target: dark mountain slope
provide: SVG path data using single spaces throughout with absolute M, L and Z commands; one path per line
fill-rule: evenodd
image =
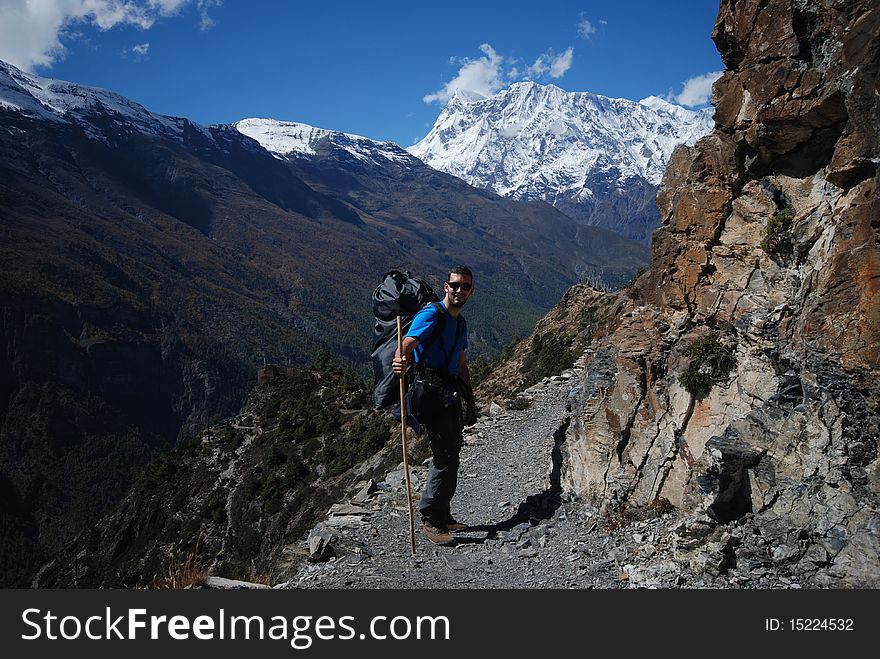
M 207 429 L 192 442 L 159 458 L 139 477 L 126 497 L 111 511 L 46 564 L 40 572 L 37 584 L 41 587 L 121 587 L 154 586 L 209 574 L 239 579 L 279 581 L 306 558 L 298 544 L 304 532 L 361 478 L 383 475 L 400 460 L 399 436 L 391 437 L 388 416 L 370 409 L 370 395 L 352 372 L 292 370 L 265 381 L 252 391 L 240 413 L 228 422 Z

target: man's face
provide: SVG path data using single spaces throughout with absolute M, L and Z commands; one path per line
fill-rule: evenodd
M 449 276 L 449 280 L 444 284 L 444 288 L 446 295 L 452 306 L 458 307 L 462 307 L 473 292 L 472 278 L 466 275 L 454 273 Z

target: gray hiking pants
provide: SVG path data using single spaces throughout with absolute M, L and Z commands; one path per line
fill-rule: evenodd
M 419 505 L 419 509 L 422 519 L 442 529 L 451 517 L 450 504 L 456 490 L 462 440 L 462 431 L 460 401 L 447 408 L 440 414 L 423 424 L 428 435 L 432 451 L 433 459 Z

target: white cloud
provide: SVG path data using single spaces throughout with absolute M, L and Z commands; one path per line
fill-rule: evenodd
M 213 7 L 222 5 L 222 0 L 198 0 L 197 4 L 200 15 L 200 28 L 202 31 L 206 31 L 214 27 L 216 23 L 212 17 L 208 14 L 208 10 Z
M 571 68 L 573 61 L 573 48 L 569 46 L 566 51 L 551 61 L 549 72 L 552 78 L 560 78 Z
M 533 64 L 522 70 L 517 59 L 500 55 L 490 44 L 481 44 L 480 49 L 485 56 L 477 59 L 451 57 L 449 62 L 460 66 L 457 75 L 440 90 L 423 96 L 424 103 L 440 102 L 448 102 L 457 90 L 466 94 L 488 97 L 514 82 L 521 80 L 531 80 L 550 77 L 555 79 L 563 76 L 572 67 L 574 50 L 571 46 L 557 56 L 551 48 L 536 58 Z
M 159 10 L 164 15 L 173 15 L 191 0 L 149 0 L 149 5 Z
M 549 66 L 548 62 L 550 58 L 547 54 L 541 54 L 527 70 L 527 76 L 530 78 L 538 78 L 545 74 L 549 70 Z
M 553 78 L 560 78 L 571 68 L 573 61 L 573 48 L 569 47 L 561 54 L 556 56 L 551 49 L 539 56 L 531 66 L 527 69 L 527 78 L 532 79 L 542 78 L 546 74 Z
M 142 57 L 147 55 L 149 51 L 150 47 L 150 43 L 145 43 L 136 45 L 131 48 L 131 51 L 137 55 Z
M 219 4 L 219 0 L 0 0 L 0 59 L 26 70 L 31 70 L 36 67 L 49 67 L 66 53 L 62 38 L 70 35 L 78 24 L 93 24 L 104 32 L 119 25 L 132 25 L 144 30 L 149 29 L 160 16 L 173 16 L 187 5 L 195 2 L 202 16 L 204 26 L 208 7 Z
M 450 81 L 440 90 L 422 97 L 425 103 L 449 101 L 457 90 L 479 94 L 483 96 L 489 96 L 500 90 L 505 85 L 502 69 L 504 58 L 497 53 L 490 44 L 481 44 L 480 49 L 485 55 L 477 60 L 465 59 L 455 78 Z
M 590 21 L 586 19 L 583 19 L 579 21 L 577 28 L 578 35 L 582 38 L 587 39 L 596 32 L 596 29 Z
M 683 90 L 671 99 L 682 105 L 689 106 L 696 106 L 703 105 L 709 102 L 713 83 L 724 73 L 720 71 L 708 73 L 690 78 L 683 83 Z

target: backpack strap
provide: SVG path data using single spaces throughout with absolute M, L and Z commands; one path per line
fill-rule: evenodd
M 446 372 L 450 373 L 451 362 L 454 355 L 460 337 L 462 333 L 462 327 L 466 327 L 466 322 L 464 318 L 460 317 L 457 320 L 455 337 L 453 342 L 452 349 L 447 357 Z
M 437 315 L 437 320 L 427 340 L 422 345 L 421 358 L 418 362 L 417 367 L 420 373 L 424 375 L 425 370 L 424 359 L 428 350 L 439 337 L 441 337 L 445 327 L 446 318 L 446 314 L 439 302 L 430 302 L 431 306 L 433 306 Z
M 446 317 L 446 313 L 439 302 L 432 302 L 431 304 L 434 308 L 438 317 L 435 325 L 427 341 L 425 342 L 422 354 L 425 354 L 428 348 L 436 341 L 438 337 L 442 337 L 442 334 L 445 328 Z
M 447 312 L 441 306 L 439 302 L 432 302 L 438 316 L 438 320 L 429 337 L 423 345 L 421 356 L 425 356 L 430 346 L 442 335 L 445 328 L 446 318 Z M 445 372 L 449 373 L 452 359 L 455 353 L 455 349 L 462 334 L 466 329 L 466 322 L 464 318 L 460 316 L 457 320 L 455 337 L 453 341 L 452 349 L 446 356 Z M 419 360 L 418 365 L 421 373 L 424 374 L 424 358 Z M 446 355 L 445 345 L 443 351 Z

